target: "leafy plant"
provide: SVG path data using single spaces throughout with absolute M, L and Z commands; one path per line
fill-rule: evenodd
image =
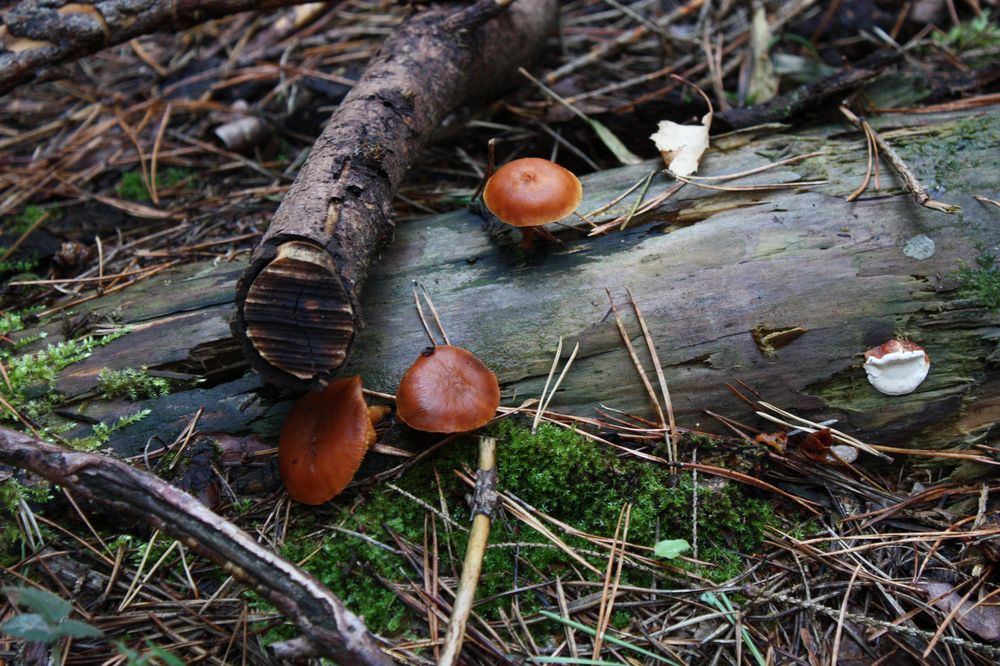
M 2 590 L 14 604 L 27 609 L 32 612 L 21 613 L 8 620 L 0 627 L 0 631 L 9 636 L 27 641 L 37 641 L 52 646 L 52 661 L 57 664 L 62 663 L 61 643 L 64 638 L 97 638 L 103 636 L 102 631 L 84 622 L 68 618 L 73 608 L 70 603 L 44 589 L 25 587 L 6 587 Z

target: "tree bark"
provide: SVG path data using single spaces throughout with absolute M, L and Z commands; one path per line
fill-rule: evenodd
M 539 54 L 554 23 L 557 7 L 555 0 L 519 0 L 502 13 L 496 0 L 481 0 L 458 11 L 455 4 L 434 5 L 411 16 L 387 42 L 331 118 L 272 221 L 237 288 L 237 312 L 232 331 L 241 342 L 251 365 L 269 382 L 303 387 L 328 379 L 349 355 L 362 317 L 358 299 L 371 262 L 392 235 L 391 198 L 409 166 L 446 113 L 464 104 L 492 97 L 516 81 L 517 67 L 529 64 Z
M 397 240 L 374 267 L 362 300 L 368 322 L 343 373 L 361 374 L 367 388 L 391 393 L 426 342 L 413 305 L 411 280 L 427 285 L 452 342 L 472 350 L 498 374 L 506 406 L 540 395 L 560 335 L 567 354 L 579 341 L 580 353 L 550 406 L 554 411 L 592 416 L 601 404 L 650 417 L 651 405 L 614 326 L 603 287 L 609 287 L 627 316 L 626 285 L 635 293 L 660 355 L 679 425 L 710 427 L 704 408 L 741 420 L 754 418 L 725 385 L 740 380 L 756 388 L 765 400 L 812 419 L 839 418 L 841 427 L 877 443 L 942 447 L 1000 421 L 999 314 L 958 290 L 954 273 L 962 261 L 973 267 L 981 249 L 1000 245 L 997 208 L 972 196 L 996 197 L 994 146 L 1000 133 L 1000 114 L 995 108 L 957 114 L 884 115 L 869 119 L 938 199 L 963 206 L 961 215 L 948 215 L 918 206 L 884 163 L 881 192 L 871 187 L 857 202 L 844 201 L 863 179 L 867 157 L 863 137 L 847 123 L 766 136 L 743 133 L 717 138 L 702 164 L 702 175 L 733 173 L 793 155 L 823 151 L 823 155 L 737 182 L 777 183 L 819 178 L 830 181 L 818 187 L 756 192 L 719 192 L 687 186 L 655 211 L 633 220 L 627 230 L 598 237 L 562 232 L 563 242 L 529 258 L 497 246 L 474 214 L 458 211 L 399 226 Z M 116 446 L 134 455 L 152 434 L 167 439 L 177 434 L 200 404 L 209 406 L 198 427 L 203 430 L 276 432 L 286 407 L 246 399 L 258 384 L 252 377 L 221 385 L 243 369 L 227 327 L 233 285 L 243 264 L 195 265 L 169 276 L 171 287 L 151 280 L 99 300 L 91 309 L 114 313 L 134 331 L 63 372 L 56 385 L 69 397 L 93 390 L 99 369 L 144 366 L 209 379 L 209 385 L 150 402 L 154 415 L 117 435 Z M 867 383 L 860 354 L 898 334 L 924 346 L 933 360 L 928 378 L 913 395 L 893 397 L 878 394 Z M 663 165 L 655 161 L 584 177 L 583 214 L 595 210 Z M 81 415 L 105 421 L 136 411 L 137 404 L 80 403 Z M 631 210 L 635 193 L 593 220 L 601 223 Z M 651 369 L 637 324 L 625 319 L 634 344 Z M 924 257 L 910 247 L 921 235 L 934 242 L 933 255 Z M 655 176 L 647 201 L 674 184 Z M 45 343 L 60 340 L 56 321 Z M 772 334 L 773 352 L 758 345 Z
M 306 2 L 306 0 L 22 0 L 0 18 L 0 96 L 20 85 L 49 76 L 54 67 L 143 35 L 162 30 L 173 30 L 244 11 L 262 11 Z
M 351 612 L 315 578 L 266 548 L 240 529 L 209 510 L 195 498 L 156 477 L 109 456 L 73 451 L 39 441 L 20 433 L 0 427 L 0 462 L 26 469 L 85 498 L 100 502 L 139 519 L 183 541 L 186 546 L 216 562 L 228 574 L 250 585 L 296 624 L 317 653 L 339 663 L 363 666 L 388 666 L 392 662 L 377 646 L 361 620 Z

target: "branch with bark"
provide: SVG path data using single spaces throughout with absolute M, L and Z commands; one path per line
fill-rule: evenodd
M 419 152 L 448 112 L 464 105 L 491 98 L 517 83 L 517 70 L 537 58 L 556 20 L 556 0 L 520 0 L 508 6 L 500 0 L 483 0 L 456 10 L 457 3 L 432 5 L 411 15 L 381 49 L 359 81 L 334 113 L 276 214 L 237 287 L 237 314 L 232 328 L 252 366 L 268 381 L 302 388 L 325 380 L 346 361 L 362 319 L 357 300 L 373 259 L 391 238 L 394 227 L 391 211 L 392 196 Z
M 229 575 L 248 584 L 296 624 L 315 653 L 344 664 L 363 666 L 388 666 L 392 662 L 379 648 L 361 620 L 315 578 L 260 544 L 248 534 L 211 511 L 195 498 L 160 479 L 109 456 L 74 451 L 42 442 L 24 434 L 0 427 L 0 462 L 30 471 L 81 496 L 142 520 L 154 527 L 181 540 L 186 546 L 218 564 Z
M 96 53 L 104 49 L 159 30 L 174 30 L 245 11 L 262 11 L 303 3 L 308 0 L 93 0 L 87 1 L 60 0 L 23 0 L 0 17 L 0 96 L 20 85 L 50 76 L 56 66 Z

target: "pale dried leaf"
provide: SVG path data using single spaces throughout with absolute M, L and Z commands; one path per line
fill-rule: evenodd
M 763 5 L 754 9 L 750 37 L 750 48 L 752 56 L 752 64 L 748 90 L 749 98 L 753 104 L 760 104 L 769 100 L 776 96 L 779 86 L 769 54 L 769 48 L 772 36 Z
M 682 177 L 689 176 L 697 171 L 700 158 L 709 146 L 709 131 L 713 115 L 710 111 L 704 116 L 700 125 L 682 125 L 669 121 L 661 121 L 658 126 L 657 132 L 650 137 L 660 152 L 668 169 L 673 173 Z

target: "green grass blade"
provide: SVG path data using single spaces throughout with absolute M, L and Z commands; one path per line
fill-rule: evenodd
M 643 655 L 674 666 L 680 666 L 677 662 L 652 652 L 631 644 L 623 640 L 605 633 L 603 640 L 634 651 Z M 545 610 L 540 610 L 539 613 L 547 618 L 567 625 L 585 633 L 593 637 L 597 635 L 597 631 L 588 626 Z

